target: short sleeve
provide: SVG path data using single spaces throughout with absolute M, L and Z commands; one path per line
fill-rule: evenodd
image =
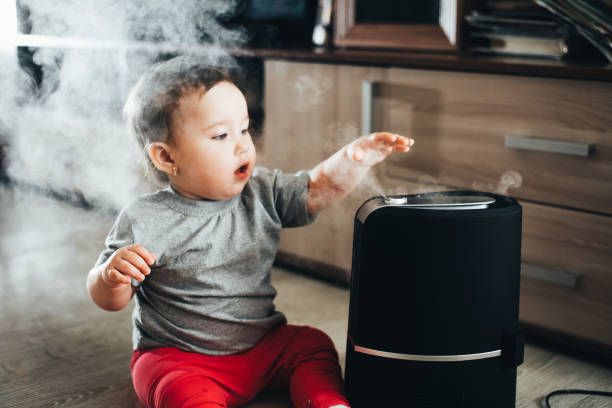
M 100 265 L 106 262 L 111 255 L 118 249 L 122 247 L 131 245 L 134 243 L 134 239 L 131 222 L 125 211 L 122 211 L 116 219 L 105 241 L 105 249 L 101 252 L 95 265 L 96 266 Z
M 296 227 L 309 224 L 316 219 L 316 214 L 312 214 L 308 212 L 307 205 L 308 194 L 310 179 L 308 171 L 303 171 L 293 174 L 285 174 L 281 171 L 277 169 L 273 171 L 273 188 L 275 208 L 281 220 L 283 227 Z

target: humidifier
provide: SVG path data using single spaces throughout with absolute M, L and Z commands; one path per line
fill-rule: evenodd
M 469 191 L 450 192 L 370 198 L 359 208 L 355 220 L 345 380 L 346 393 L 353 408 L 376 407 L 429 407 L 509 408 L 515 406 L 516 368 L 523 359 L 523 339 L 517 329 L 518 320 L 522 209 L 515 199 L 501 195 Z

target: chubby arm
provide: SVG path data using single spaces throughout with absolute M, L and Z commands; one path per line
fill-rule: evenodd
M 155 262 L 155 256 L 146 249 L 140 245 L 131 245 L 129 246 L 120 248 L 110 257 L 108 261 L 91 269 L 87 278 L 87 289 L 91 298 L 100 308 L 110 311 L 118 311 L 123 309 L 130 301 L 134 293 L 135 289 L 131 284 L 132 277 L 140 282 L 144 281 L 146 275 L 149 275 L 151 271 L 149 266 Z
M 363 136 L 343 147 L 337 152 L 310 171 L 310 183 L 307 204 L 308 211 L 313 214 L 330 206 L 350 193 L 361 181 L 371 167 L 382 161 L 393 152 L 407 152 L 414 143 L 413 139 L 390 133 L 381 132 Z

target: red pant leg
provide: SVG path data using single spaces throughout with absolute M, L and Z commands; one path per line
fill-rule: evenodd
M 334 405 L 342 404 L 349 406 L 347 399 L 343 396 L 343 385 L 337 352 L 330 338 L 323 331 L 307 326 L 286 325 L 277 329 L 263 339 L 253 350 L 253 354 L 261 354 L 257 361 L 269 365 L 269 372 L 273 374 L 269 382 L 270 388 L 289 387 L 292 401 L 296 408 L 327 408 Z
M 227 394 L 220 385 L 211 379 L 198 374 L 194 374 L 190 371 L 174 371 L 167 375 L 163 376 L 156 385 L 152 397 L 154 407 L 173 408 L 227 408 Z
M 267 385 L 289 387 L 292 400 L 296 408 L 325 408 L 339 404 L 349 405 L 342 391 L 342 382 L 337 353 L 329 337 L 320 330 L 305 326 L 284 325 L 276 328 L 263 338 L 256 346 L 244 353 L 227 356 L 209 356 L 196 353 L 187 353 L 175 348 L 161 348 L 134 352 L 131 365 L 134 387 L 141 401 L 149 408 L 184 406 L 221 407 L 235 407 L 248 402 Z
M 143 351 L 135 351 L 132 357 L 131 367 L 133 384 L 139 399 L 149 408 L 200 407 L 221 408 L 238 406 L 253 398 L 261 387 L 253 386 L 253 378 L 249 376 L 248 363 L 244 354 L 225 356 L 209 356 L 201 354 L 185 352 L 175 348 L 157 348 Z

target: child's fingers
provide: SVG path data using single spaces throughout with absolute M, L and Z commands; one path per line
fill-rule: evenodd
M 374 145 L 374 146 L 378 146 L 382 144 L 386 146 L 393 146 L 391 147 L 400 146 L 411 146 L 414 144 L 414 140 L 410 138 L 403 136 L 386 132 L 379 132 L 369 135 L 368 141 Z M 396 151 L 402 151 L 400 150 L 393 150 Z
M 118 259 L 117 261 L 112 263 L 112 267 L 121 273 L 126 276 L 132 277 L 140 282 L 144 281 L 145 275 L 135 266 L 130 262 L 124 259 Z
M 397 135 L 397 138 L 394 144 L 394 146 L 406 146 L 410 147 L 414 144 L 414 140 L 408 137 Z
M 410 149 L 410 145 L 397 145 L 393 147 L 393 152 L 408 152 Z
M 155 262 L 156 258 L 154 254 L 141 245 L 137 244 L 132 245 L 127 247 L 128 250 L 136 253 L 142 257 L 147 263 L 148 265 L 152 265 Z
M 112 266 L 108 266 L 106 272 L 106 281 L 111 283 L 114 284 L 129 284 L 131 283 L 131 279 L 127 276 L 120 272 L 114 267 Z
M 142 256 L 135 252 L 130 251 L 126 251 L 121 258 L 137 268 L 145 275 L 150 274 L 151 270 L 145 259 L 142 258 Z
M 348 157 L 353 160 L 362 164 L 372 166 L 382 161 L 385 157 L 394 152 L 407 152 L 414 142 L 412 139 L 396 134 L 385 132 L 377 132 L 362 137 L 358 139 L 353 143 L 348 146 Z
M 385 143 L 386 145 L 394 147 L 399 146 L 406 146 L 410 147 L 414 144 L 414 140 L 410 138 L 404 136 L 398 135 L 393 135 L 396 137 L 391 139 L 386 139 Z
M 371 134 L 367 140 L 376 144 L 391 144 L 395 143 L 397 139 L 397 135 L 391 133 L 385 132 L 378 132 Z

